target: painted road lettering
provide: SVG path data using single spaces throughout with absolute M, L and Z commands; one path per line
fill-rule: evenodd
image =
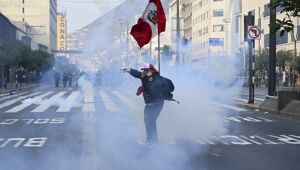
M 0 138 L 0 148 L 9 147 L 17 148 L 20 147 L 25 147 L 29 148 L 36 147 L 34 148 L 42 147 L 44 146 L 47 140 L 47 137 L 40 137 L 36 138 L 12 138 L 6 139 Z
M 41 118 L 43 119 L 5 119 L 4 121 L 0 122 L 0 125 L 13 125 L 17 123 L 23 123 L 27 125 L 34 124 L 36 125 L 41 124 L 61 124 L 65 123 L 65 118 L 55 118 L 51 119 L 45 118 Z
M 204 139 L 196 139 L 196 143 L 203 145 L 214 145 L 218 144 L 231 145 L 238 145 L 242 146 L 253 145 L 283 145 L 287 144 L 292 145 L 300 145 L 300 136 L 292 135 L 274 135 L 260 136 L 256 135 L 248 136 L 242 135 L 238 136 L 232 135 L 223 135 L 218 137 L 214 136 Z
M 227 117 L 223 120 L 228 123 L 233 122 L 239 123 L 246 122 L 261 123 L 270 122 L 274 122 L 274 120 L 272 120 L 262 117 L 255 117 L 245 116 L 247 117 L 239 116 L 234 116 L 230 117 Z

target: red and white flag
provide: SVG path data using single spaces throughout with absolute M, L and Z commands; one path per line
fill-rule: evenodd
M 137 42 L 140 47 L 141 48 L 150 42 L 150 40 L 158 34 L 165 31 L 166 23 L 166 19 L 162 4 L 160 0 L 149 0 L 149 2 L 141 18 L 139 18 L 138 23 L 132 27 L 130 34 L 132 35 Z

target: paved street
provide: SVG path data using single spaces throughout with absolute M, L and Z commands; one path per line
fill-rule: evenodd
M 9 170 L 52 170 L 80 169 L 91 170 L 102 169 L 106 170 L 141 169 L 182 169 L 243 170 L 247 169 L 276 170 L 299 170 L 300 163 L 298 159 L 300 155 L 300 122 L 283 118 L 268 113 L 236 106 L 247 100 L 247 90 L 243 89 L 233 104 L 219 103 L 211 103 L 211 107 L 220 111 L 222 120 L 218 122 L 225 130 L 221 132 L 214 132 L 199 136 L 210 127 L 212 121 L 202 126 L 191 134 L 184 136 L 169 135 L 163 125 L 166 121 L 166 116 L 172 116 L 168 111 L 171 103 L 166 103 L 166 107 L 159 120 L 159 127 L 161 141 L 159 145 L 153 148 L 146 148 L 143 144 L 144 139 L 143 110 L 143 101 L 128 91 L 119 89 L 110 90 L 101 88 L 83 91 L 75 88 L 57 89 L 47 87 L 36 90 L 20 92 L 13 95 L 4 94 L 0 95 L 0 169 Z M 258 102 L 263 100 L 265 93 L 265 89 L 258 89 L 256 97 Z M 182 114 L 182 122 L 190 114 Z M 202 124 L 207 120 L 203 116 L 204 121 L 199 119 Z M 175 134 L 181 134 L 179 129 Z

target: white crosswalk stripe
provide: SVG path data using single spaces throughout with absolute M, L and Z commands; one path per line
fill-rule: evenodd
M 75 103 L 76 104 L 76 101 L 79 95 L 79 92 L 77 91 L 73 92 L 72 92 L 68 97 L 65 103 L 62 103 L 56 112 L 64 112 L 62 113 L 70 112 L 72 108 L 72 106 L 73 108 Z M 75 106 L 75 108 L 76 107 L 78 106 Z
M 84 98 L 83 108 L 82 111 L 85 112 L 95 112 L 96 110 L 95 105 L 93 92 L 91 91 L 85 91 Z
M 1 104 L 0 105 L 0 109 L 1 109 L 14 104 L 27 98 L 37 95 L 41 94 L 41 92 L 37 92 L 33 93 L 23 96 L 10 100 L 5 102 Z
M 115 112 L 119 111 L 117 107 L 109 97 L 105 91 L 99 91 L 100 96 L 105 106 L 106 110 L 107 110 L 111 112 Z
M 123 94 L 118 91 L 113 91 L 111 92 L 115 95 L 124 103 L 132 110 L 139 113 L 142 112 L 142 108 L 136 103 L 134 102 L 129 98 Z
M 53 96 L 43 103 L 33 110 L 30 112 L 38 113 L 46 111 L 49 107 L 51 107 L 53 103 L 60 99 L 61 97 L 67 93 L 66 91 L 62 91 Z
M 15 113 L 19 112 L 33 104 L 32 102 L 25 102 L 17 106 L 10 109 L 11 110 L 5 111 L 8 113 Z M 55 92 L 47 92 L 39 96 L 34 97 L 32 100 L 35 101 L 39 101 L 43 99 L 43 98 L 48 96 L 54 93 Z
M 11 95 L 6 95 L 5 97 L 1 98 L 0 97 L 0 102 L 8 99 L 21 96 L 28 93 L 29 92 L 20 92 L 22 93 L 18 93 Z
M 41 113 L 45 112 L 50 108 L 54 106 L 59 108 L 55 111 L 58 113 L 68 113 L 72 111 L 72 109 L 76 108 L 80 109 L 84 113 L 96 113 L 96 104 L 109 112 L 114 112 L 127 111 L 120 109 L 119 103 L 123 103 L 126 108 L 131 111 L 134 111 L 129 113 L 138 113 L 143 112 L 143 106 L 133 100 L 124 92 L 115 90 L 111 93 L 105 90 L 96 90 L 96 94 L 93 90 L 88 90 L 83 93 L 80 91 L 68 91 L 67 89 L 60 91 L 42 91 L 31 93 L 33 92 L 24 92 L 17 95 L 16 94 L 12 97 L 7 95 L 7 101 L 0 103 L 0 109 L 4 109 L 9 106 L 9 108 L 3 111 L 6 113 L 18 113 L 23 111 L 26 109 L 33 108 L 27 112 L 36 113 Z M 96 103 L 95 101 L 100 102 L 102 103 Z M 96 100 L 97 97 L 100 100 Z M 117 98 L 117 100 L 114 99 Z

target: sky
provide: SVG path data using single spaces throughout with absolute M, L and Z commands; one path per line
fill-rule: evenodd
M 82 28 L 92 22 L 99 17 L 115 7 L 121 3 L 125 1 L 126 0 L 57 0 L 58 2 L 58 12 L 62 12 L 66 13 L 67 17 L 67 28 L 68 34 L 69 34 L 77 30 Z

